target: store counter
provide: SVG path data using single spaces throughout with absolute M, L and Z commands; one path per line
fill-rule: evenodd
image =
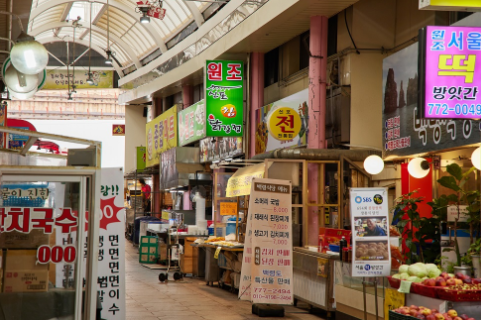
M 323 309 L 329 313 L 335 310 L 335 303 L 333 297 L 333 284 L 334 280 L 331 271 L 334 267 L 334 261 L 340 258 L 336 255 L 320 253 L 299 247 L 293 248 L 293 268 L 294 290 L 294 296 L 295 300 L 303 301 L 315 307 Z

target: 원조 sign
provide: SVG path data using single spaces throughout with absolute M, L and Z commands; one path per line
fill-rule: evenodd
M 424 70 L 419 70 L 424 73 L 425 84 L 424 89 L 424 118 L 465 119 L 481 118 L 481 99 L 476 78 L 481 75 L 481 34 L 481 28 L 470 27 L 427 26 L 426 31 Z
M 243 122 L 244 90 L 243 86 L 244 80 L 243 61 L 208 60 L 206 63 L 206 115 L 207 119 L 206 130 L 207 137 L 242 137 L 243 133 Z

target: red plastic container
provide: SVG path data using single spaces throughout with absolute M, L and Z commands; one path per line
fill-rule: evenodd
M 444 300 L 456 302 L 469 301 L 481 301 L 481 290 L 454 290 L 443 287 L 436 287 L 436 291 L 439 298 Z
M 436 287 L 428 286 L 418 283 L 412 283 L 411 288 L 411 293 L 415 293 L 421 295 L 433 298 L 437 298 L 438 297 Z
M 387 278 L 389 282 L 391 287 L 395 289 L 399 289 L 401 281 L 400 279 L 393 278 L 390 276 L 387 277 Z

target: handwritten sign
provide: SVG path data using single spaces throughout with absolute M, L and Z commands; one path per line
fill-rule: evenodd
M 384 309 L 385 316 L 384 319 L 389 319 L 389 311 L 401 307 L 405 305 L 405 295 L 392 288 L 385 288 L 385 292 Z
M 236 215 L 237 213 L 237 202 L 221 202 L 220 205 L 220 215 L 224 216 L 227 215 Z

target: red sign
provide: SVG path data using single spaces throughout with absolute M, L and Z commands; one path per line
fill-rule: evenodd
M 151 7 L 149 11 L 147 13 L 148 16 L 158 19 L 163 20 L 165 16 L 167 10 L 159 7 Z
M 112 135 L 115 136 L 125 136 L 125 124 L 114 124 L 112 128 Z

